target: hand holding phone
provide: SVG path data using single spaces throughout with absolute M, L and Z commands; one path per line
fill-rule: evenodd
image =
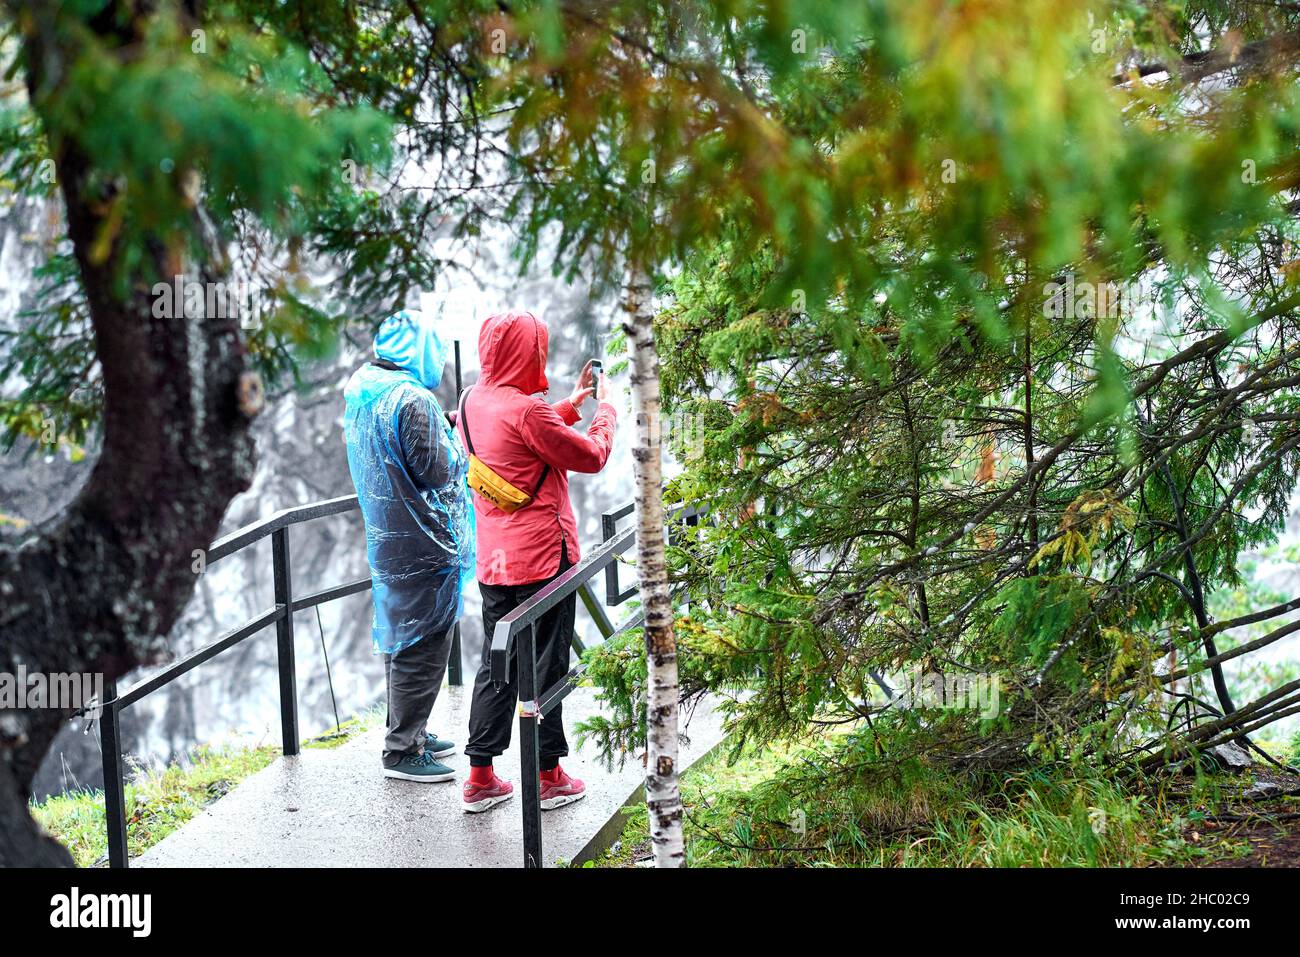
M 600 362 L 596 360 L 589 360 L 584 366 L 579 375 L 573 391 L 569 397 L 569 401 L 573 404 L 574 408 L 580 410 L 583 403 L 598 390 Z

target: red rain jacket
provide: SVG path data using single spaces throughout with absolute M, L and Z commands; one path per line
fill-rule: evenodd
M 476 456 L 514 486 L 534 496 L 531 504 L 510 514 L 473 494 L 477 527 L 477 580 L 484 585 L 521 585 L 549 578 L 559 570 L 562 541 L 572 562 L 580 558 L 577 527 L 568 492 L 568 471 L 595 473 L 603 469 L 611 450 L 618 416 L 614 406 L 602 401 L 585 435 L 570 427 L 582 417 L 567 398 L 553 405 L 533 395 L 548 390 L 545 368 L 548 348 L 548 328 L 530 313 L 510 313 L 489 317 L 480 329 L 479 352 L 482 371 L 478 382 L 464 397 L 464 417 L 457 420 L 462 444 L 467 419 Z M 537 485 L 546 463 L 551 467 L 540 489 Z

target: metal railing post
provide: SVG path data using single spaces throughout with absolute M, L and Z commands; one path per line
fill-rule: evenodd
M 463 681 L 461 630 L 459 620 L 454 627 L 449 655 L 447 672 L 449 685 L 454 686 L 461 686 Z M 454 343 L 455 401 L 459 403 L 459 398 L 463 388 L 462 381 L 461 346 L 458 338 Z
M 538 723 L 541 717 L 537 700 L 536 673 L 536 627 L 531 625 L 520 634 L 516 657 L 520 706 L 520 755 L 521 797 L 524 850 L 524 867 L 543 867 L 540 802 Z
M 454 626 L 447 668 L 448 682 L 450 686 L 461 686 L 463 682 L 462 672 L 461 627 L 459 621 Z
M 119 710 L 114 702 L 117 696 L 116 679 L 106 679 L 104 686 L 104 698 L 100 720 L 101 753 L 104 783 L 105 807 L 109 864 L 110 868 L 125 868 L 129 866 L 125 809 L 125 800 L 120 739 Z
M 616 606 L 619 602 L 619 583 L 617 562 L 612 562 L 605 568 L 606 594 L 606 606 Z M 617 529 L 616 521 L 609 513 L 602 514 L 602 542 L 608 541 L 615 536 Z
M 578 593 L 580 598 L 596 626 L 602 642 L 607 639 L 613 634 L 615 629 L 606 610 L 601 604 L 588 583 L 584 583 L 579 589 Z M 576 649 L 580 654 L 585 649 L 583 644 L 575 634 L 573 642 Z
M 290 555 L 287 527 L 275 530 L 272 534 L 274 600 L 281 614 L 276 622 L 283 751 L 286 756 L 299 754 L 299 739 L 296 682 Z

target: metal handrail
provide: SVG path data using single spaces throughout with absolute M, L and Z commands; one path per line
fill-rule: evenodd
M 498 621 L 493 632 L 490 656 L 491 678 L 496 685 L 506 682 L 509 651 L 515 637 L 547 612 L 574 593 L 624 551 L 635 536 L 635 529 L 629 528 L 605 541 L 579 562 L 559 575 L 526 601 Z
M 119 695 L 114 679 L 106 680 L 100 722 L 101 751 L 110 867 L 126 868 L 129 863 L 125 814 L 125 788 L 120 738 L 120 711 L 214 657 L 274 624 L 276 628 L 283 754 L 294 755 L 299 751 L 296 675 L 293 635 L 293 613 L 370 589 L 371 579 L 367 577 L 294 598 L 292 591 L 288 529 L 297 524 L 359 509 L 358 496 L 354 494 L 314 503 L 282 509 L 263 519 L 241 528 L 213 542 L 204 558 L 205 568 L 269 536 L 272 540 L 274 605 L 243 624 Z M 462 683 L 460 622 L 454 626 L 447 672 L 448 682 L 455 687 Z M 460 340 L 454 340 L 454 368 L 456 395 L 463 391 Z
M 275 604 L 208 644 L 119 694 L 114 680 L 106 683 L 100 726 L 110 867 L 128 867 L 124 777 L 120 737 L 120 711 L 271 625 L 276 625 L 282 725 L 282 748 L 285 756 L 299 753 L 299 744 L 293 628 L 293 613 L 370 589 L 370 577 L 322 589 L 299 598 L 292 595 L 288 530 L 298 524 L 359 509 L 358 496 L 350 495 L 284 509 L 218 539 L 207 552 L 206 565 L 222 560 L 267 537 L 271 537 Z M 491 637 L 490 668 L 494 683 L 506 682 L 511 648 L 518 642 L 519 677 L 525 866 L 541 866 L 540 798 L 538 777 L 537 722 L 572 691 L 586 666 L 578 665 L 551 688 L 536 689 L 536 652 L 534 626 L 541 616 L 575 593 L 582 598 L 605 641 L 642 624 L 644 614 L 638 609 L 616 628 L 587 583 L 599 573 L 606 572 L 606 606 L 617 606 L 637 592 L 637 586 L 618 591 L 617 560 L 635 538 L 635 528 L 617 529 L 618 520 L 634 512 L 633 502 L 602 514 L 602 543 L 498 622 Z M 682 516 L 688 524 L 696 522 L 703 511 L 693 506 L 679 506 L 668 514 L 671 520 Z M 451 657 L 460 658 L 460 622 L 455 626 Z M 447 670 L 450 684 L 460 685 L 460 667 Z
M 492 638 L 490 664 L 492 681 L 498 685 L 506 682 L 509 653 L 515 637 L 563 600 L 584 587 L 588 581 L 601 571 L 617 574 L 617 556 L 624 552 L 635 536 L 635 528 L 617 531 L 617 520 L 633 513 L 636 503 L 628 503 L 602 515 L 603 542 L 577 564 L 566 570 L 500 620 L 495 626 Z M 680 505 L 668 510 L 667 520 L 679 519 L 693 525 L 706 510 L 696 505 Z M 619 592 L 616 578 L 614 588 L 607 592 L 606 605 L 619 605 L 639 590 L 638 586 Z M 608 640 L 611 629 L 602 628 Z
M 497 622 L 493 632 L 490 653 L 490 675 L 496 687 L 507 682 L 512 648 L 516 653 L 520 732 L 521 809 L 523 817 L 524 867 L 543 866 L 540 803 L 538 722 L 573 690 L 586 666 L 581 664 L 569 670 L 563 678 L 549 688 L 537 689 L 535 627 L 540 618 L 567 598 L 579 593 L 589 608 L 598 607 L 587 582 L 602 571 L 606 572 L 606 605 L 616 606 L 638 592 L 638 585 L 619 591 L 617 576 L 617 560 L 636 536 L 634 526 L 618 531 L 618 520 L 635 512 L 634 502 L 602 514 L 603 542 L 578 563 L 563 572 Z M 596 619 L 605 641 L 643 624 L 643 612 L 640 608 L 614 630 L 603 613 Z M 670 510 L 666 520 L 695 525 L 705 510 L 695 505 L 680 505 Z
M 559 682 L 540 693 L 537 702 L 537 711 L 543 715 L 547 714 L 577 686 L 577 682 L 586 669 L 586 664 L 580 664 L 573 667 Z M 637 609 L 624 619 L 614 631 L 606 637 L 606 643 L 626 632 L 642 626 L 644 619 L 644 609 Z
M 209 565 L 280 530 L 308 521 L 350 511 L 359 508 L 358 496 L 353 494 L 319 502 L 282 509 L 264 519 L 237 530 L 217 540 L 208 550 L 206 561 Z
M 606 604 L 612 606 L 618 605 L 635 594 L 636 588 L 620 591 L 617 565 L 611 564 L 606 567 Z M 632 513 L 636 504 L 632 502 L 606 513 L 602 514 L 602 537 L 607 540 L 615 536 L 618 520 Z
M 359 509 L 359 502 L 356 494 L 280 510 L 267 518 L 243 527 L 217 540 L 207 552 L 206 567 L 269 536 L 305 522 Z M 193 652 L 164 670 L 141 681 L 104 705 L 114 704 L 123 707 L 154 691 L 243 640 L 284 617 L 284 608 L 278 603 L 206 646 Z M 370 589 L 372 580 L 367 577 L 291 600 L 291 610 L 295 612 Z
M 276 627 L 283 754 L 296 755 L 300 750 L 293 629 L 293 613 L 370 589 L 369 576 L 295 598 L 292 592 L 288 530 L 298 524 L 360 509 L 356 494 L 324 501 L 286 508 L 218 539 L 207 552 L 205 568 L 263 539 L 271 537 L 274 590 L 273 605 L 242 624 L 119 694 L 114 680 L 107 680 L 100 719 L 101 748 L 110 867 L 128 867 L 124 772 L 120 740 L 120 711 L 270 626 Z M 457 622 L 449 655 L 458 663 L 461 653 L 460 630 Z M 448 679 L 453 686 L 461 683 L 461 668 L 448 668 Z
M 119 710 L 139 700 L 148 694 L 162 687 L 201 664 L 281 619 L 285 613 L 282 605 L 276 605 L 256 616 L 241 626 L 229 632 L 220 639 L 193 652 L 163 671 L 137 683 L 111 701 L 105 702 L 105 707 L 112 706 Z

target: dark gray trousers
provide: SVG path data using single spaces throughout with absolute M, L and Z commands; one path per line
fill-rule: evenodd
M 477 674 L 469 719 L 468 742 L 464 749 L 472 766 L 488 766 L 509 747 L 518 696 L 517 645 L 510 647 L 506 683 L 498 688 L 491 682 L 490 643 L 497 622 L 573 565 L 562 546 L 560 567 L 553 578 L 523 585 L 507 586 L 480 585 L 485 640 L 480 667 Z M 541 693 L 562 680 L 569 671 L 577 596 L 572 594 L 540 618 L 536 627 L 537 693 Z M 548 770 L 569 753 L 563 726 L 562 704 L 557 704 L 539 725 L 539 753 L 541 769 Z
M 444 677 L 448 661 L 452 633 L 450 629 L 445 635 L 424 638 L 410 646 L 384 658 L 387 686 L 387 733 L 384 744 L 383 763 L 385 767 L 394 767 L 406 754 L 417 754 L 423 751 L 428 720 Z

